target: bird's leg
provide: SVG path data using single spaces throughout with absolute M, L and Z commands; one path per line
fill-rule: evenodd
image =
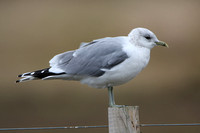
M 116 105 L 115 102 L 114 98 L 113 87 L 111 86 L 108 87 L 109 103 L 109 107 L 123 107 L 126 105 Z
M 113 91 L 113 87 L 111 86 L 108 87 L 109 103 L 110 108 L 111 107 L 115 106 L 115 103 Z

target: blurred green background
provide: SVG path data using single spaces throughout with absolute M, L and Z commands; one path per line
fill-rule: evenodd
M 73 81 L 35 81 L 15 84 L 16 76 L 21 73 L 48 67 L 48 61 L 55 55 L 59 53 L 78 48 L 80 43 L 109 36 L 116 36 L 127 35 L 133 28 L 140 27 L 144 27 L 153 31 L 159 39 L 168 43 L 170 48 L 157 47 L 152 50 L 150 64 L 136 78 L 128 83 L 121 86 L 115 87 L 115 95 L 117 104 L 134 105 L 140 106 L 140 119 L 141 123 L 185 123 L 200 122 L 200 45 L 199 41 L 200 29 L 200 0 L 190 0 L 146 1 L 126 0 L 122 1 L 118 0 L 16 0 L 0 0 L 0 58 L 1 62 L 0 69 L 1 76 L 0 85 L 0 128 L 17 127 L 61 126 L 74 125 L 100 125 L 107 124 L 107 116 L 108 98 L 106 89 L 95 89 Z M 184 133 L 200 133 L 200 127 L 146 127 L 140 129 L 144 133 L 167 133 L 171 132 L 175 133 L 179 132 Z M 108 133 L 108 128 L 102 129 L 77 129 L 34 131 L 10 131 L 9 133 L 79 133 Z

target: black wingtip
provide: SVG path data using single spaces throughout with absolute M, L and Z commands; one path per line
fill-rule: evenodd
M 19 83 L 20 81 L 21 80 L 17 80 L 16 83 Z
M 22 77 L 22 74 L 21 74 L 19 75 L 18 76 L 18 77 Z

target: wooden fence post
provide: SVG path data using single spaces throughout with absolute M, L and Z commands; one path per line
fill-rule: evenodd
M 109 107 L 108 109 L 109 133 L 140 133 L 139 118 L 139 107 L 137 106 L 126 106 L 122 107 Z

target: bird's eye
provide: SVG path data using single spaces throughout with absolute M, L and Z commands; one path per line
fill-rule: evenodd
M 143 36 L 148 40 L 150 40 L 152 38 L 149 36 Z

